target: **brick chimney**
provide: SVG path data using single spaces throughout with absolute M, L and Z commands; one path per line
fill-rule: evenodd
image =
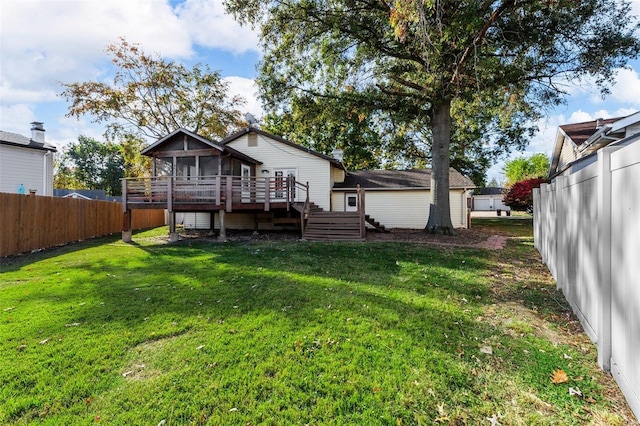
M 31 139 L 36 142 L 44 144 L 45 140 L 45 134 L 44 123 L 42 122 L 35 122 L 35 121 L 31 123 L 32 127 L 31 126 L 32 135 Z

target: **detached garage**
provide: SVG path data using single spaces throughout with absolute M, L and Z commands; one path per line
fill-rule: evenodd
M 343 182 L 334 184 L 332 194 L 332 211 L 349 211 L 355 209 L 355 196 L 358 185 L 365 190 L 365 212 L 387 228 L 422 229 L 426 226 L 429 214 L 431 173 L 431 169 L 413 169 L 411 170 L 381 170 L 348 172 Z M 450 202 L 452 223 L 455 228 L 463 228 L 468 226 L 467 217 L 467 200 L 469 191 L 475 187 L 472 181 L 453 169 L 450 169 Z
M 484 188 L 478 188 L 474 190 L 472 198 L 472 211 L 495 211 L 499 210 L 506 211 L 510 211 L 510 207 L 505 205 L 502 201 L 507 191 L 505 188 L 495 187 L 488 187 Z

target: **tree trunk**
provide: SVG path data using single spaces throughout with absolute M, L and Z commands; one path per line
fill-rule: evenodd
M 451 121 L 450 114 L 451 104 L 450 100 L 443 100 L 433 105 L 432 122 L 432 162 L 431 185 L 430 193 L 431 199 L 428 221 L 424 231 L 431 233 L 454 234 L 454 229 L 451 221 L 449 191 L 449 166 L 450 144 Z

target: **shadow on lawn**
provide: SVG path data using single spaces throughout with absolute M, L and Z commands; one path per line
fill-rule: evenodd
M 322 328 L 329 316 L 340 316 L 343 323 L 349 318 L 365 320 L 380 331 L 400 331 L 418 342 L 428 338 L 431 345 L 446 350 L 459 346 L 483 329 L 482 334 L 491 332 L 488 328 L 475 322 L 478 306 L 476 298 L 486 296 L 486 286 L 467 277 L 481 275 L 487 264 L 482 251 L 472 250 L 434 249 L 401 244 L 370 245 L 362 244 L 264 243 L 259 244 L 188 242 L 182 244 L 134 246 L 149 254 L 133 268 L 128 257 L 109 257 L 91 264 L 73 267 L 86 274 L 74 284 L 96 295 L 103 305 L 101 309 L 89 304 L 75 308 L 70 322 L 86 323 L 98 330 L 105 324 L 117 322 L 134 331 L 139 328 L 138 344 L 149 338 L 145 320 L 160 317 L 181 323 L 181 327 L 200 327 L 201 319 L 212 321 L 230 320 L 238 325 L 246 315 L 274 314 L 277 321 L 284 321 L 289 329 Z M 433 324 L 440 335 L 431 337 L 426 334 Z M 451 302 L 461 309 L 452 311 Z M 56 303 L 65 303 L 66 296 Z

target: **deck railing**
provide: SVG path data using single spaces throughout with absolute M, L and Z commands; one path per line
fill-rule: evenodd
M 227 211 L 232 211 L 234 204 L 242 204 L 263 205 L 265 210 L 269 210 L 271 203 L 285 203 L 288 209 L 293 202 L 308 202 L 308 186 L 297 181 L 292 177 L 257 177 L 219 176 L 185 177 L 166 177 L 132 178 L 122 179 L 123 210 L 139 207 L 149 207 L 166 208 L 172 212 L 174 205 L 189 206 L 208 205 L 223 208 Z

